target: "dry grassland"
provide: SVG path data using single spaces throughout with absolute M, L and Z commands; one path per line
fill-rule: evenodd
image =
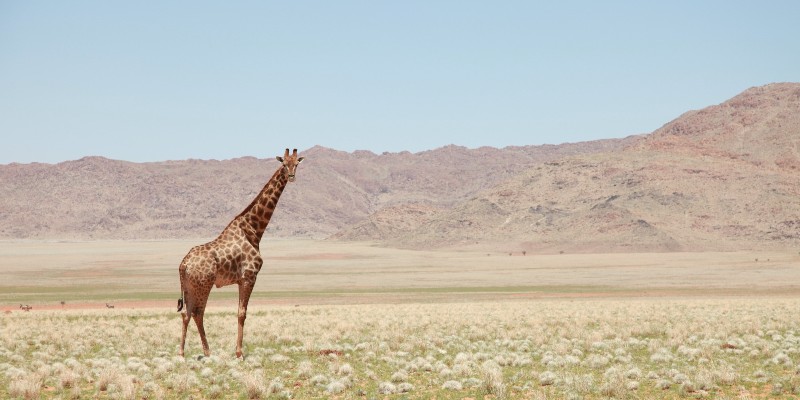
M 0 398 L 108 398 L 112 399 L 175 398 L 527 398 L 585 399 L 616 398 L 795 398 L 800 392 L 800 304 L 797 253 L 692 253 L 682 254 L 538 255 L 462 252 L 422 252 L 377 248 L 368 244 L 301 241 L 267 241 L 262 249 L 266 260 L 247 319 L 244 361 L 233 358 L 237 313 L 231 301 L 236 289 L 215 289 L 205 323 L 213 356 L 203 358 L 195 328 L 190 328 L 186 358 L 176 357 L 181 322 L 173 307 L 178 294 L 177 264 L 193 242 L 92 242 L 80 243 L 0 242 L 0 303 L 7 312 L 0 315 Z M 32 304 L 32 312 L 21 312 L 19 302 Z M 116 302 L 116 309 L 105 309 L 105 301 Z
M 799 299 L 759 298 L 752 299 L 720 299 L 556 300 L 414 304 L 381 304 L 253 307 L 249 312 L 244 362 L 233 358 L 236 312 L 227 308 L 212 308 L 205 319 L 213 356 L 204 359 L 195 332 L 188 344 L 186 359 L 176 356 L 180 325 L 176 314 L 165 309 L 125 310 L 41 311 L 3 316 L 0 337 L 0 396 L 15 398 L 190 398 L 453 398 L 751 398 L 767 394 L 789 398 L 800 393 L 800 322 L 797 317 Z

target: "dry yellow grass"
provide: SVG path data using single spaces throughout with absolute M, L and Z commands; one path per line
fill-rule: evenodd
M 790 398 L 800 393 L 800 334 L 797 253 L 774 252 L 572 255 L 530 255 L 460 251 L 427 252 L 379 248 L 365 243 L 270 240 L 262 248 L 266 260 L 247 319 L 244 361 L 233 358 L 236 323 L 233 289 L 217 289 L 205 321 L 213 356 L 203 359 L 195 329 L 190 329 L 186 358 L 176 357 L 181 318 L 173 310 L 177 292 L 177 263 L 188 248 L 201 241 L 135 242 L 0 242 L 0 267 L 5 272 L 0 287 L 0 304 L 11 313 L 0 313 L 0 397 L 19 398 L 297 398 L 623 398 L 749 398 L 767 395 Z M 32 312 L 21 312 L 19 302 L 33 304 Z M 117 300 L 116 309 L 105 309 L 104 301 Z M 93 305 L 95 309 L 75 309 L 77 304 Z M 63 310 L 59 298 L 68 301 Z
M 795 298 L 762 297 L 751 299 L 557 299 L 483 302 L 286 306 L 267 305 L 252 307 L 249 313 L 244 361 L 234 358 L 235 310 L 216 306 L 207 313 L 206 325 L 213 356 L 204 358 L 196 334 L 188 344 L 186 358 L 176 357 L 180 322 L 176 313 L 160 309 L 128 310 L 57 310 L 8 314 L 0 318 L 0 374 L 5 378 L 0 385 L 0 397 L 25 398 L 52 397 L 71 398 L 98 397 L 121 398 L 323 398 L 336 395 L 346 399 L 401 394 L 408 398 L 456 398 L 492 396 L 496 398 L 677 398 L 690 397 L 739 398 L 743 395 L 772 394 L 789 398 L 800 393 L 800 322 L 796 317 L 800 301 Z

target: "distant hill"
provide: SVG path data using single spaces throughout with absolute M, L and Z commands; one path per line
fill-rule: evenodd
M 531 167 L 451 208 L 439 210 L 385 210 L 336 236 L 343 239 L 379 238 L 391 245 L 410 247 L 466 246 L 514 251 L 553 252 L 559 251 L 578 252 L 725 250 L 800 246 L 800 84 L 774 84 L 751 89 L 719 105 L 687 113 L 650 134 L 636 139 L 626 149 L 567 157 Z M 413 225 L 397 221 L 417 221 Z
M 551 252 L 585 252 L 722 250 L 800 247 L 800 83 L 781 83 L 752 88 L 723 103 L 684 114 L 650 134 L 618 139 L 556 145 L 469 149 L 453 145 L 429 151 L 375 154 L 367 151 L 343 152 L 318 146 L 300 152 L 307 160 L 298 168 L 298 180 L 285 190 L 266 236 L 374 240 L 388 245 L 414 248 L 465 247 L 506 251 Z M 0 164 L 0 239 L 147 239 L 215 236 L 253 199 L 279 165 L 271 154 L 262 154 L 263 158 L 246 157 L 229 160 L 195 160 L 136 163 L 92 157 L 55 164 Z
M 55 164 L 8 164 L 0 167 L 0 239 L 148 239 L 216 236 L 258 193 L 279 165 L 272 155 L 262 159 L 247 157 L 229 160 L 195 160 L 136 163 L 91 157 Z M 364 219 L 385 207 L 411 204 L 415 207 L 436 209 L 450 207 L 530 166 L 567 156 L 618 150 L 631 141 L 614 139 L 572 144 L 471 149 L 453 146 L 413 154 L 408 152 L 376 154 L 365 151 L 349 153 L 317 146 L 300 152 L 306 159 L 298 169 L 298 180 L 285 190 L 266 236 L 325 238 Z M 283 149 L 274 149 L 277 156 Z

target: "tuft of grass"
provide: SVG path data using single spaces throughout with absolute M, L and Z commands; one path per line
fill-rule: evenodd
M 8 385 L 8 392 L 11 396 L 23 398 L 27 400 L 38 399 L 40 396 L 41 388 L 43 384 L 42 376 L 37 374 L 28 374 L 19 376 L 11 381 Z
M 658 379 L 655 384 L 656 389 L 665 390 L 669 389 L 672 385 L 672 384 L 669 380 L 665 379 Z
M 334 380 L 327 384 L 325 391 L 330 394 L 339 394 L 345 391 L 346 389 L 346 385 L 338 380 Z
M 210 399 L 218 399 L 223 397 L 224 393 L 224 392 L 223 388 L 219 385 L 213 385 L 207 389 L 206 396 Z
M 408 379 L 408 373 L 404 370 L 400 370 L 391 375 L 391 382 L 395 383 L 399 383 L 406 382 Z
M 378 387 L 378 393 L 387 395 L 397 393 L 397 388 L 393 383 L 389 382 L 381 382 Z
M 313 363 L 307 360 L 305 360 L 300 362 L 297 366 L 296 373 L 297 378 L 302 379 L 307 379 L 311 377 L 313 372 Z
M 80 374 L 74 370 L 70 369 L 63 369 L 59 375 L 59 386 L 63 389 L 68 389 L 76 387 L 80 384 Z
M 481 369 L 484 381 L 484 386 L 487 393 L 494 395 L 499 398 L 504 398 L 506 394 L 506 386 L 503 380 L 503 373 L 499 364 L 493 360 L 488 360 L 481 365 Z
M 102 392 L 107 391 L 110 385 L 116 381 L 120 376 L 119 370 L 112 368 L 106 368 L 99 372 L 96 383 L 97 389 Z
M 554 373 L 550 371 L 545 371 L 541 373 L 540 373 L 538 377 L 539 381 L 542 386 L 547 386 L 555 384 L 557 380 L 557 375 Z
M 448 381 L 443 382 L 442 389 L 455 391 L 459 391 L 463 390 L 463 386 L 460 381 L 448 380 Z
M 253 373 L 249 373 L 242 376 L 242 383 L 244 387 L 248 399 L 261 399 L 267 397 L 268 391 L 263 379 L 258 372 Z
M 352 366 L 348 363 L 343 363 L 345 364 L 340 365 L 337 370 L 338 375 L 344 376 L 348 376 L 352 375 L 354 371 Z
M 404 382 L 397 385 L 397 392 L 400 393 L 406 393 L 410 392 L 414 390 L 414 385 L 410 383 L 406 382 Z
M 317 374 L 310 378 L 310 383 L 314 384 L 315 385 L 326 385 L 329 381 L 328 377 L 324 375 L 320 374 Z
M 281 393 L 284 389 L 284 385 L 281 379 L 282 378 L 275 377 L 277 378 L 272 379 L 267 387 L 266 392 L 268 395 L 277 394 Z

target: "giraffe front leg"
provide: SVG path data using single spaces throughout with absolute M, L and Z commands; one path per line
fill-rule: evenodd
M 246 317 L 247 308 L 249 301 L 249 299 L 253 289 L 253 283 L 239 283 L 239 297 L 238 320 L 238 332 L 236 346 L 236 354 L 237 358 L 243 358 L 242 348 L 244 324 Z

